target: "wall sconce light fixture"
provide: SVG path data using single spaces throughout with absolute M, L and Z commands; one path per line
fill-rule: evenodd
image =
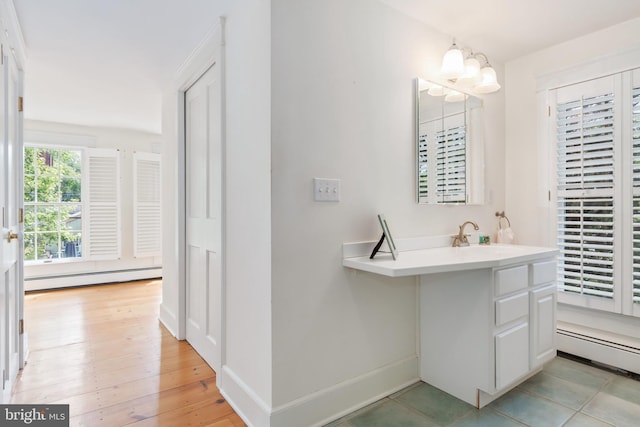
M 452 46 L 448 49 L 443 58 L 440 74 L 442 78 L 448 80 L 456 86 L 476 94 L 486 94 L 498 91 L 501 87 L 497 80 L 496 72 L 490 64 L 487 57 L 482 53 L 474 53 L 470 48 L 459 48 L 454 39 Z

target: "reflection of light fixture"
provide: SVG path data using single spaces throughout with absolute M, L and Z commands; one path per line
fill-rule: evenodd
M 454 90 L 449 90 L 449 91 L 444 98 L 445 102 L 458 102 L 463 101 L 467 99 L 468 95 L 465 94 L 461 92 Z
M 450 81 L 462 89 L 466 89 L 478 94 L 486 94 L 498 91 L 502 87 L 498 84 L 496 73 L 489 63 L 488 58 L 483 53 L 473 53 L 470 49 L 466 48 L 460 49 L 456 44 L 454 39 L 453 44 L 445 54 L 443 58 L 440 76 Z
M 433 83 L 432 83 L 430 87 L 428 89 L 427 93 L 432 96 L 436 96 L 436 97 L 445 95 L 447 92 L 447 88 L 444 87 L 440 85 Z

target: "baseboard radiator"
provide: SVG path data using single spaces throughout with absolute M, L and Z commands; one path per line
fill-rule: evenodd
M 25 291 L 32 291 L 72 287 L 112 283 L 161 278 L 162 276 L 162 266 L 152 267 L 107 271 L 77 273 L 65 275 L 60 275 L 41 277 L 25 278 Z
M 563 328 L 559 326 L 557 330 L 557 346 L 559 351 L 590 360 L 593 364 L 599 364 L 611 369 L 624 371 L 638 375 L 640 375 L 640 340 L 630 339 L 619 340 L 614 336 L 609 337 L 605 335 L 596 333 L 592 334 L 584 331 L 577 332 L 568 328 Z

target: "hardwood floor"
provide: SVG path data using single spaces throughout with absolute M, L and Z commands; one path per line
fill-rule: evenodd
M 177 340 L 157 321 L 161 292 L 161 280 L 134 282 L 27 294 L 25 298 L 25 324 L 30 352 L 26 367 L 19 376 L 11 403 L 46 404 L 61 403 L 70 405 L 71 426 L 200 426 L 235 427 L 246 426 L 221 395 L 215 384 L 215 373 L 187 342 Z

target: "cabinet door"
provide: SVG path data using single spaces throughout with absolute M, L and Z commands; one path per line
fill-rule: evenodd
M 528 323 L 522 323 L 495 336 L 496 378 L 496 389 L 499 390 L 508 385 L 529 371 L 529 327 Z
M 531 357 L 532 369 L 541 365 L 545 362 L 553 358 L 556 354 L 555 336 L 556 334 L 556 303 L 557 297 L 555 284 L 552 284 L 532 291 L 530 300 L 531 304 L 530 308 L 532 329 L 531 340 Z

